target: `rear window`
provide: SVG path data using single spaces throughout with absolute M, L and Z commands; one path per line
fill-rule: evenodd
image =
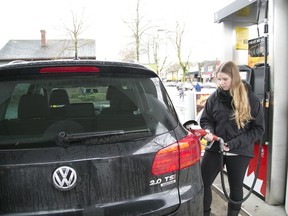
M 98 74 L 94 76 L 81 76 L 77 75 L 65 76 L 40 75 L 20 79 L 10 78 L 1 81 L 0 90 L 0 148 L 8 148 L 17 146 L 24 147 L 29 144 L 30 147 L 41 147 L 45 143 L 52 147 L 61 134 L 72 135 L 82 134 L 105 133 L 118 131 L 121 134 L 135 132 L 133 138 L 145 136 L 151 136 L 161 134 L 171 130 L 177 125 L 177 118 L 171 102 L 168 97 L 159 78 L 155 77 L 152 78 L 139 75 L 135 76 L 131 75 L 127 76 L 113 75 L 106 74 L 104 75 Z

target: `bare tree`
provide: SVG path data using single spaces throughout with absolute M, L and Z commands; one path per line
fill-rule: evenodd
M 145 54 L 147 55 L 148 64 L 153 65 L 153 68 L 158 75 L 171 64 L 168 63 L 167 48 L 167 39 L 168 41 L 167 35 L 167 31 L 163 29 L 153 29 L 151 30 L 153 31 L 149 30 L 149 34 L 145 34 L 145 38 L 142 41 L 142 47 L 141 51 Z M 161 36 L 158 32 L 163 32 L 165 33 L 165 37 Z
M 151 60 L 151 47 L 153 46 L 152 42 L 153 43 L 150 37 L 148 37 L 149 39 L 144 41 L 143 46 L 142 44 L 143 48 L 142 47 L 143 54 L 144 52 L 147 56 L 148 63 L 150 64 L 152 63 Z
M 135 59 L 135 55 L 134 48 L 132 47 L 124 47 L 126 48 L 120 51 L 120 56 L 122 56 L 122 59 L 120 60 L 130 62 Z
M 177 54 L 177 58 L 180 66 L 182 70 L 182 81 L 184 82 L 186 79 L 186 75 L 188 71 L 190 65 L 189 64 L 190 53 L 185 61 L 182 56 L 183 55 L 182 51 L 183 42 L 183 38 L 185 30 L 185 26 L 181 27 L 179 23 L 177 21 L 176 25 L 176 29 L 174 42 L 176 47 Z
M 173 63 L 175 64 L 170 65 L 167 70 L 168 73 L 171 73 L 172 76 L 171 76 L 173 80 L 175 78 L 174 74 L 175 76 L 175 72 L 176 74 L 176 80 L 178 80 L 178 72 L 180 68 L 180 65 L 177 63 Z
M 142 0 L 137 0 L 136 7 L 136 13 L 135 18 L 130 21 L 131 22 L 124 21 L 124 23 L 126 23 L 132 32 L 133 38 L 135 41 L 135 47 L 136 59 L 138 63 L 140 59 L 141 42 L 144 35 L 149 29 L 153 28 L 153 26 L 151 26 L 149 22 L 144 23 L 144 18 L 140 13 L 140 1 Z
M 160 51 L 161 43 L 161 39 L 163 38 L 160 38 L 158 32 L 152 39 L 152 48 L 154 64 L 156 65 L 156 73 L 159 75 L 164 69 L 168 67 L 167 62 L 168 57 L 166 51 L 165 53 L 161 55 Z M 167 49 L 167 44 L 165 44 L 165 45 Z
M 78 51 L 79 45 L 78 43 L 80 34 L 82 34 L 87 28 L 88 27 L 84 25 L 84 8 L 81 15 L 79 18 L 75 12 L 71 11 L 72 19 L 72 24 L 69 25 L 65 24 L 64 25 L 65 30 L 69 35 L 73 41 L 74 55 L 74 59 L 78 59 Z M 83 43 L 85 44 L 81 44 L 81 46 L 84 46 L 88 44 Z M 66 49 L 69 49 L 69 47 L 66 47 Z

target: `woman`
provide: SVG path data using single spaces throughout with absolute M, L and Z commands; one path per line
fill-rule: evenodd
M 230 190 L 230 200 L 239 201 L 243 199 L 243 190 L 242 186 L 246 170 L 250 160 L 254 155 L 254 142 L 260 139 L 264 132 L 264 120 L 262 107 L 260 102 L 247 83 L 242 82 L 238 67 L 234 62 L 228 61 L 221 65 L 216 73 L 216 77 L 218 81 L 218 87 L 216 91 L 210 95 L 206 102 L 200 122 L 201 128 L 211 131 L 203 138 L 211 143 L 214 134 L 224 139 L 224 157 L 223 161 L 226 166 L 228 179 Z M 202 176 L 204 185 L 204 215 L 210 216 L 212 199 L 211 185 L 220 171 L 220 163 L 219 142 L 215 142 L 211 148 L 205 150 L 201 165 Z M 229 202 L 227 216 L 237 216 L 241 208 L 241 204 L 236 204 Z

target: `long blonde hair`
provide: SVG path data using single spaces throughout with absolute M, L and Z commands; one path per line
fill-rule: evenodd
M 230 77 L 231 77 L 232 81 L 230 91 L 230 93 L 233 98 L 231 103 L 234 111 L 232 118 L 235 119 L 238 129 L 243 128 L 244 128 L 245 124 L 252 120 L 253 118 L 251 114 L 251 109 L 248 97 L 248 94 L 244 84 L 241 79 L 239 70 L 237 65 L 232 61 L 229 61 L 224 63 L 218 68 L 217 73 L 220 73 L 218 72 L 224 73 Z

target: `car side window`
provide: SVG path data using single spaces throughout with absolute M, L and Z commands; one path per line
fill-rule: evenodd
M 20 99 L 21 96 L 27 94 L 28 90 L 30 86 L 30 84 L 28 83 L 21 83 L 16 85 L 10 99 L 5 115 L 5 119 L 17 119 L 18 117 L 18 106 Z

